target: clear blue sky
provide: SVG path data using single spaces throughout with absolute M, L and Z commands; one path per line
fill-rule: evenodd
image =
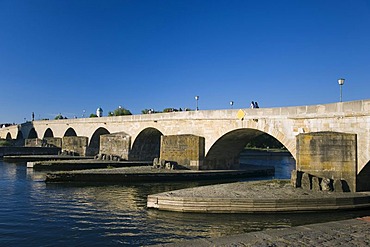
M 35 118 L 53 118 L 59 113 L 69 118 L 82 116 L 84 109 L 87 116 L 101 106 L 105 115 L 120 105 L 138 115 L 145 107 L 160 110 L 168 107 L 195 108 L 194 96 L 199 95 L 199 109 L 229 109 L 229 101 L 235 101 L 234 108 L 248 108 L 250 100 L 257 100 L 261 107 L 275 107 L 332 103 L 339 100 L 338 77 L 347 79 L 343 87 L 343 101 L 370 99 L 370 0 L 270 0 L 230 0 L 224 1 L 208 0 L 116 0 L 97 1 L 91 0 L 0 0 L 0 74 L 1 92 L 0 123 L 9 122 L 19 123 L 31 119 L 31 113 L 35 111 Z

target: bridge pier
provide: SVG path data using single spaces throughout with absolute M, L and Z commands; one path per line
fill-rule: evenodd
M 296 161 L 297 171 L 306 173 L 317 177 L 330 179 L 340 181 L 345 181 L 348 185 L 350 191 L 354 192 L 359 190 L 361 188 L 357 188 L 357 135 L 337 132 L 317 132 L 313 133 L 309 133 L 299 134 L 297 137 L 297 148 Z
M 62 138 L 62 150 L 70 152 L 75 153 L 81 156 L 86 156 L 86 153 L 88 145 L 88 137 L 80 136 L 66 136 Z
M 129 159 L 129 155 L 131 144 L 131 137 L 125 133 L 124 132 L 120 132 L 118 133 L 109 134 L 101 135 L 100 138 L 100 144 L 99 153 L 102 154 L 111 155 L 119 157 L 122 159 L 127 160 Z
M 205 138 L 200 136 L 192 135 L 173 135 L 169 136 L 161 136 L 160 160 L 174 161 L 183 166 L 196 170 L 201 170 L 205 154 Z

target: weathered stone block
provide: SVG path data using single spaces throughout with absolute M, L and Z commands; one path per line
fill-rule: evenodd
M 312 190 L 317 191 L 321 191 L 321 181 L 322 179 L 318 177 L 313 176 L 312 179 Z
M 296 170 L 292 170 L 291 175 L 291 185 L 295 188 L 300 188 L 301 186 L 302 176 L 302 172 Z
M 356 191 L 357 161 L 357 137 L 355 134 L 351 134 L 334 132 L 317 132 L 315 133 L 309 133 L 299 134 L 297 137 L 297 170 L 303 171 L 315 176 L 323 178 L 341 179 L 347 181 L 350 190 Z
M 33 139 L 25 139 L 25 146 L 28 147 L 41 147 L 43 143 L 44 142 L 40 139 L 36 138 L 31 138 Z
M 344 180 L 338 179 L 334 179 L 333 184 L 333 188 L 335 192 L 351 192 L 350 187 L 349 187 L 347 182 Z
M 119 157 L 121 159 L 128 160 L 130 148 L 131 146 L 131 137 L 125 133 L 121 132 L 119 133 L 108 134 L 102 135 L 100 137 L 100 144 L 99 153 L 105 154 L 106 155 L 106 159 L 111 160 L 115 157 Z
M 312 176 L 308 175 L 310 174 L 304 173 L 303 172 L 301 182 L 301 186 L 303 189 L 310 190 L 312 189 Z
M 199 165 L 204 160 L 205 146 L 205 140 L 203 137 L 192 135 L 175 135 L 171 136 L 161 136 L 161 142 L 160 159 L 170 161 L 176 161 L 179 165 L 191 168 L 192 169 L 200 169 L 200 167 L 193 166 L 197 161 Z
M 327 178 L 322 178 L 321 183 L 321 190 L 324 191 L 331 191 L 335 190 L 333 188 L 333 181 L 331 179 Z
M 85 156 L 86 155 L 86 151 L 88 144 L 88 139 L 87 137 L 79 136 L 64 136 L 62 140 L 62 149 L 68 152 L 77 154 L 81 156 Z
M 44 145 L 48 146 L 49 147 L 57 147 L 62 148 L 62 138 L 54 137 L 46 137 L 42 140 L 44 141 Z

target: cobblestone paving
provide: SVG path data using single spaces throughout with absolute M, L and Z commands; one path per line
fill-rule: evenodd
M 308 225 L 276 230 L 268 230 L 224 237 L 204 239 L 174 243 L 163 245 L 157 245 L 160 246 L 215 246 L 236 247 L 243 246 L 264 247 L 307 246 L 311 247 L 326 246 L 370 246 L 370 217 L 365 217 L 363 218 L 323 223 Z
M 277 199 L 281 198 L 285 199 L 290 198 L 294 199 L 301 198 L 342 198 L 358 196 L 370 196 L 369 192 L 354 193 L 344 192 L 332 192 L 322 191 L 304 190 L 300 188 L 293 188 L 291 185 L 289 180 L 265 180 L 263 181 L 230 183 L 198 187 L 189 189 L 185 189 L 161 193 L 163 195 L 171 197 L 188 197 L 211 198 L 242 198 L 265 199 Z

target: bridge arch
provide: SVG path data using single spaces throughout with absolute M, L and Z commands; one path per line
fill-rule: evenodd
M 12 139 L 11 133 L 9 131 L 6 136 L 7 141 L 8 140 Z
M 211 168 L 214 169 L 228 169 L 237 168 L 239 165 L 239 160 L 240 154 L 244 149 L 247 144 L 255 138 L 263 134 L 267 134 L 275 139 L 284 145 L 282 142 L 270 134 L 260 130 L 251 128 L 241 128 L 234 130 L 230 131 L 221 136 L 219 139 L 215 141 L 206 154 L 204 162 L 204 168 L 207 169 Z
M 71 127 L 69 128 L 68 128 L 64 134 L 64 137 L 69 136 L 77 136 L 76 131 Z
M 45 130 L 43 138 L 54 137 L 53 131 L 49 128 Z
M 98 154 L 100 149 L 100 137 L 101 135 L 110 134 L 110 133 L 106 128 L 100 127 L 97 129 L 96 129 L 92 136 L 91 136 L 89 144 L 86 152 L 88 156 L 94 156 Z
M 24 138 L 22 131 L 19 130 L 17 134 L 17 135 L 16 139 L 19 140 L 25 139 Z
M 138 134 L 133 143 L 131 151 L 129 155 L 129 160 L 142 160 L 149 161 L 154 159 L 155 158 L 160 156 L 160 147 L 161 137 L 163 134 L 158 129 L 151 127 L 149 127 L 144 129 Z
M 31 139 L 38 138 L 38 135 L 35 129 L 36 128 L 32 128 L 29 132 L 28 137 L 26 138 Z
M 369 160 L 358 174 L 357 177 L 357 182 L 356 187 L 357 191 L 370 191 L 370 182 L 369 184 L 370 178 L 370 162 Z

